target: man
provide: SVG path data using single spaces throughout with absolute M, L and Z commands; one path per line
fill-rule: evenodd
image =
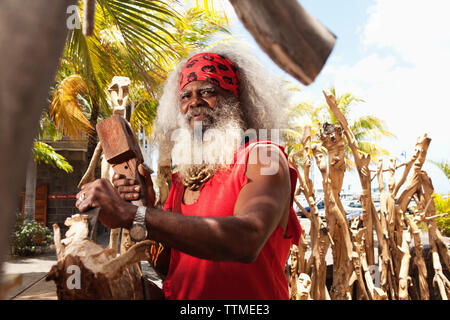
M 139 189 L 132 180 L 115 177 L 113 186 L 108 181 L 98 180 L 85 186 L 78 196 L 77 206 L 82 211 L 95 207 L 101 207 L 100 219 L 103 224 L 112 228 L 122 227 L 130 228 L 137 216 L 144 212 L 148 238 L 163 243 L 168 261 L 163 289 L 166 299 L 289 299 L 289 294 L 284 269 L 291 244 L 298 244 L 301 228 L 292 206 L 293 196 L 297 177 L 294 169 L 290 167 L 282 147 L 269 141 L 258 140 L 254 135 L 244 135 L 244 131 L 269 135 L 264 130 L 281 128 L 286 117 L 283 108 L 287 105 L 284 94 L 273 77 L 265 75 L 261 66 L 248 55 L 241 53 L 235 44 L 223 44 L 215 48 L 195 55 L 182 62 L 168 78 L 160 103 L 156 122 L 154 126 L 156 142 L 160 145 L 160 159 L 171 155 L 172 164 L 179 170 L 173 175 L 171 189 L 163 210 L 152 208 L 138 208 L 126 200 L 136 200 Z M 148 173 L 140 166 L 140 172 L 148 179 L 148 203 L 154 203 L 155 196 Z M 276 137 L 278 131 L 270 130 L 271 135 Z M 250 141 L 242 141 L 244 136 L 250 137 Z M 157 270 L 165 269 L 158 265 Z

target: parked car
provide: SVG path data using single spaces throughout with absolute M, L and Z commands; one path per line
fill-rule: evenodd
M 359 212 L 355 212 L 347 214 L 346 217 L 347 220 L 350 221 L 355 218 L 361 215 L 362 213 L 362 211 L 357 211 Z
M 317 200 L 316 203 L 316 205 L 320 212 L 320 209 L 324 209 L 325 205 L 324 207 L 324 200 Z M 310 207 L 308 206 L 306 206 L 305 209 L 306 210 L 309 212 L 310 212 Z
M 324 200 L 318 200 L 317 199 L 316 204 L 318 210 L 318 214 L 320 218 L 325 219 L 325 213 Z M 301 210 L 297 207 L 295 203 L 294 204 L 294 208 L 296 212 L 297 216 L 301 217 L 302 218 L 306 218 L 306 217 Z M 304 206 L 304 209 L 309 212 L 310 212 L 310 207 L 308 206 Z
M 351 202 L 343 203 L 343 204 L 346 215 L 347 220 L 350 221 L 355 217 L 360 216 L 362 213 L 362 205 L 360 201 L 349 201 Z

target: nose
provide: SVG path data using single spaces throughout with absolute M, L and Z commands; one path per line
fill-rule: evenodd
M 187 113 L 190 110 L 201 106 L 205 106 L 206 103 L 205 102 L 201 97 L 201 96 L 195 93 L 190 97 L 190 98 L 187 103 L 183 106 L 182 111 L 183 113 Z

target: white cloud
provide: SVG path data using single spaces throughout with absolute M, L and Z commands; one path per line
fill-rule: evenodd
M 404 58 L 407 62 L 419 63 L 427 61 L 433 63 L 437 57 L 445 57 L 449 58 L 448 54 L 450 49 L 450 20 L 447 18 L 450 11 L 450 1 L 446 0 L 398 0 L 394 1 L 390 0 L 378 0 L 375 5 L 369 8 L 369 19 L 362 34 L 363 36 L 363 44 L 367 46 L 373 45 L 383 48 L 383 47 L 392 48 Z
M 417 136 L 426 132 L 433 138 L 440 140 L 447 140 L 449 147 L 442 152 L 450 158 L 450 136 L 448 128 L 448 113 L 450 109 L 450 101 L 448 94 L 450 71 L 450 31 L 450 19 L 445 19 L 443 12 L 450 12 L 450 1 L 406 1 L 378 0 L 370 10 L 368 21 L 362 32 L 361 46 L 365 48 L 367 56 L 351 65 L 329 65 L 324 71 L 325 75 L 334 77 L 336 88 L 341 90 L 350 91 L 365 98 L 366 104 L 354 110 L 366 114 L 370 113 L 385 119 L 389 127 L 402 140 L 414 141 Z
M 450 83 L 450 20 L 447 16 L 450 11 L 450 0 L 430 0 L 426 1 L 412 0 L 377 0 L 374 6 L 370 7 L 367 23 L 361 30 L 360 48 L 367 55 L 356 62 L 344 64 L 331 60 L 323 71 L 322 79 L 332 79 L 338 91 L 349 91 L 364 98 L 366 102 L 354 109 L 355 115 L 372 114 L 385 120 L 389 130 L 395 133 L 399 139 L 381 142 L 383 146 L 397 157 L 404 150 L 411 155 L 417 136 L 427 133 L 432 139 L 427 158 L 437 160 L 450 159 L 450 127 L 449 123 L 450 103 L 449 87 Z M 450 192 L 450 184 L 443 174 L 428 165 L 427 169 L 434 175 L 435 186 L 438 192 Z

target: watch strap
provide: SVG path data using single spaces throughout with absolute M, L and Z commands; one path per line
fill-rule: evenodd
M 147 207 L 145 206 L 138 206 L 133 222 L 133 224 L 140 224 L 145 225 L 145 221 L 146 211 Z

